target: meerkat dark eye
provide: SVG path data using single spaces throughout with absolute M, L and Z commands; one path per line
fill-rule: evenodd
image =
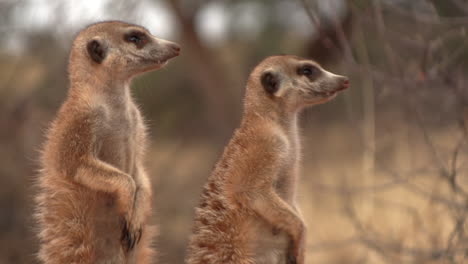
M 128 40 L 129 42 L 138 43 L 142 40 L 138 37 L 140 36 L 134 35 L 133 35 L 129 37 Z
M 139 48 L 141 48 L 148 42 L 148 38 L 145 33 L 138 31 L 132 31 L 131 33 L 125 34 L 124 39 L 126 42 L 133 43 Z
M 320 70 L 315 66 L 308 64 L 304 65 L 303 65 L 298 68 L 297 72 L 299 75 L 303 75 L 309 77 L 317 76 L 320 72 Z

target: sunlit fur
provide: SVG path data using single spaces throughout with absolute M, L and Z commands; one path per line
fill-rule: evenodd
M 41 171 L 37 178 L 39 190 L 36 200 L 36 213 L 40 243 L 38 258 L 44 263 L 53 264 L 78 263 L 82 264 L 95 263 L 119 264 L 124 263 L 149 263 L 154 256 L 150 246 L 155 230 L 147 224 L 151 211 L 151 184 L 143 166 L 146 141 L 146 129 L 141 115 L 130 94 L 129 85 L 133 77 L 143 72 L 161 67 L 164 61 L 179 54 L 177 44 L 151 37 L 151 42 L 141 49 L 137 49 L 134 44 L 123 41 L 123 33 L 131 29 L 147 30 L 138 26 L 116 21 L 94 24 L 81 31 L 73 42 L 69 64 L 70 89 L 67 97 L 47 133 L 47 140 L 43 148 L 41 159 Z M 93 62 L 85 47 L 90 40 L 97 40 L 106 47 L 106 58 L 100 63 Z M 126 251 L 121 240 L 123 228 L 127 223 L 130 236 L 137 237 L 141 228 L 142 238 L 131 251 Z
M 312 92 L 328 92 L 337 91 L 348 85 L 345 77 L 325 72 L 320 77 L 313 81 L 297 74 L 297 66 L 304 62 L 317 63 L 292 56 L 274 56 L 266 59 L 255 68 L 248 79 L 246 90 L 243 119 L 203 189 L 200 206 L 196 209 L 195 222 L 186 260 L 190 264 L 212 264 L 216 263 L 233 264 L 278 264 L 293 263 L 304 264 L 305 226 L 295 200 L 297 179 L 299 175 L 300 145 L 297 121 L 297 114 L 303 107 L 328 101 L 334 96 L 316 95 Z M 273 95 L 266 92 L 260 81 L 261 75 L 268 71 L 275 74 L 279 79 L 279 88 Z

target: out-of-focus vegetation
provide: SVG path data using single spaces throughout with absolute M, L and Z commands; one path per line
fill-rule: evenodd
M 165 69 L 145 75 L 134 82 L 133 91 L 148 121 L 152 138 L 147 160 L 154 187 L 154 222 L 159 224 L 160 232 L 156 245 L 160 254 L 160 263 L 182 263 L 192 223 L 193 210 L 202 186 L 240 119 L 244 84 L 250 70 L 265 56 L 285 53 L 314 58 L 333 71 L 350 77 L 352 87 L 332 102 L 307 110 L 302 117 L 304 156 L 299 198 L 308 227 L 308 263 L 468 263 L 468 148 L 467 144 L 468 122 L 468 0 L 223 0 L 73 1 L 56 1 L 8 0 L 0 2 L 0 186 L 0 263 L 35 263 L 34 254 L 37 248 L 32 217 L 32 201 L 38 156 L 45 130 L 67 93 L 66 67 L 68 50 L 74 34 L 86 24 L 104 19 L 117 19 L 144 25 L 155 35 L 163 31 L 165 37 L 182 44 L 182 55 L 171 62 Z

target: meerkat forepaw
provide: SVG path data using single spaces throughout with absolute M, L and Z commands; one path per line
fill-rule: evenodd
M 298 253 L 296 249 L 295 249 L 293 244 L 292 241 L 289 247 L 289 250 L 287 252 L 286 263 L 289 264 L 297 264 L 298 262 Z
M 121 241 L 124 248 L 127 252 L 131 250 L 140 242 L 142 235 L 143 231 L 141 226 L 139 225 L 132 225 L 130 221 L 125 220 L 123 225 L 121 237 Z
M 138 207 L 129 212 L 124 219 L 123 224 L 121 240 L 124 247 L 127 251 L 132 250 L 140 241 L 142 237 L 143 233 L 143 228 L 145 219 L 142 209 Z
M 303 246 L 303 242 L 301 239 L 300 243 L 296 243 L 292 240 L 291 239 L 287 255 L 287 264 L 304 264 L 305 262 L 304 251 Z

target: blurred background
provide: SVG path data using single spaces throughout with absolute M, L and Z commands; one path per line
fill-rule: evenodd
M 0 263 L 37 263 L 34 256 L 38 248 L 34 228 L 32 199 L 37 191 L 33 185 L 38 167 L 38 154 L 44 139 L 44 132 L 67 94 L 68 84 L 66 68 L 70 44 L 76 33 L 87 24 L 108 19 L 116 19 L 143 25 L 155 35 L 182 44 L 182 55 L 171 61 L 166 68 L 143 76 L 134 81 L 132 90 L 150 126 L 151 144 L 147 159 L 155 194 L 153 223 L 159 223 L 160 233 L 156 245 L 160 254 L 159 263 L 182 263 L 192 224 L 193 214 L 202 186 L 240 120 L 246 78 L 255 65 L 266 56 L 277 54 L 291 54 L 315 59 L 332 72 L 350 76 L 351 87 L 331 102 L 306 110 L 301 117 L 303 151 L 303 169 L 299 186 L 299 200 L 308 228 L 307 263 L 341 264 L 364 263 L 468 263 L 468 148 L 467 144 L 468 122 L 468 0 L 462 0 L 112 0 L 0 0 L 0 183 Z

